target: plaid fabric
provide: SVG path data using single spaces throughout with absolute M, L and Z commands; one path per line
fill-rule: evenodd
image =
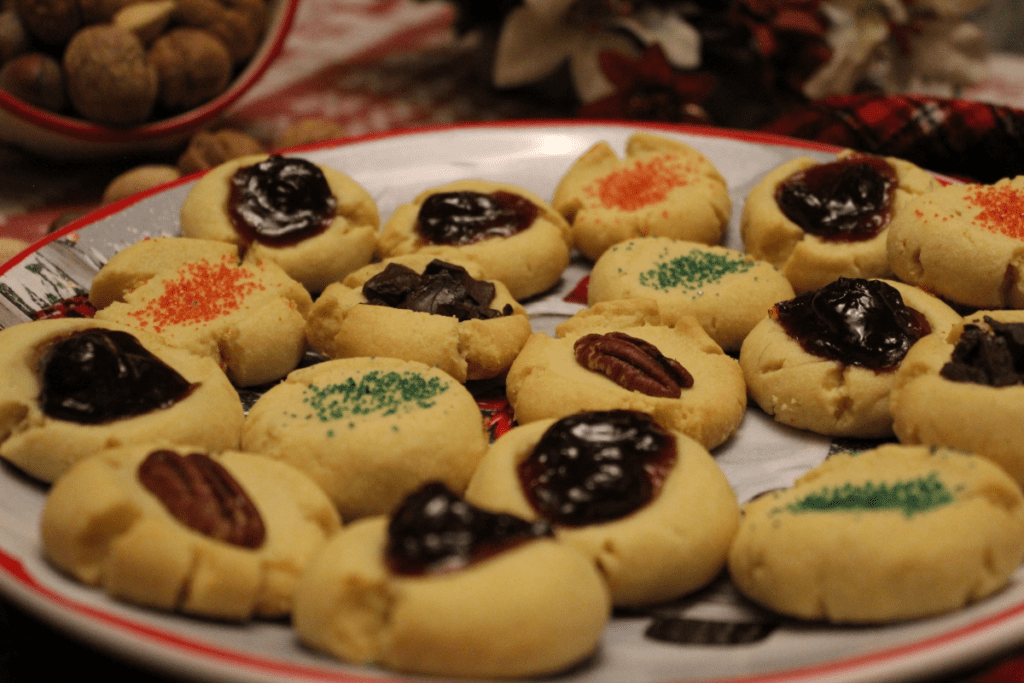
M 826 98 L 797 107 L 764 127 L 762 131 L 842 146 L 869 153 L 903 158 L 929 170 L 986 183 L 1024 173 L 1024 111 L 1002 106 L 970 101 L 919 96 L 850 95 Z

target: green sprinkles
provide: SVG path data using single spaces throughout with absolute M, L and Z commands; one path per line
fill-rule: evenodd
M 303 402 L 309 405 L 319 422 L 326 422 L 359 416 L 378 414 L 382 416 L 392 415 L 400 411 L 409 412 L 418 409 L 426 409 L 435 405 L 437 396 L 447 391 L 451 385 L 438 377 L 427 378 L 416 372 L 390 372 L 372 371 L 357 379 L 350 378 L 345 382 L 322 387 L 314 385 L 308 386 Z M 355 424 L 350 422 L 350 428 Z
M 867 482 L 857 486 L 850 484 L 814 493 L 785 507 L 791 513 L 843 511 L 898 510 L 907 518 L 952 503 L 955 497 L 938 477 L 935 471 L 926 477 L 891 484 Z
M 657 263 L 654 268 L 640 274 L 639 281 L 641 286 L 664 291 L 680 288 L 690 290 L 696 290 L 721 279 L 726 275 L 744 273 L 751 269 L 756 263 L 745 258 L 732 258 L 727 254 L 713 253 L 694 248 L 690 253 L 670 260 Z

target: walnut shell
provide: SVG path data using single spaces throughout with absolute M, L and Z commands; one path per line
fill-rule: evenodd
M 149 63 L 142 42 L 132 33 L 111 25 L 93 25 L 80 30 L 67 45 L 63 60 L 69 97 L 76 110 L 87 119 L 102 124 L 125 126 L 141 123 L 148 118 L 156 101 L 158 81 L 155 68 Z
M 28 51 L 30 47 L 30 38 L 18 14 L 13 10 L 0 11 L 0 65 L 15 57 Z
M 222 40 L 230 52 L 233 62 L 237 64 L 251 57 L 258 47 L 268 22 L 268 10 L 263 0 L 179 0 L 178 5 L 181 19 L 184 24 L 208 30 Z
M 186 150 L 180 157 L 177 165 L 182 174 L 186 175 L 217 166 L 229 160 L 247 155 L 264 153 L 265 150 L 259 141 L 247 134 L 233 129 L 223 129 L 215 132 L 201 131 L 193 136 Z
M 68 41 L 83 24 L 82 14 L 77 0 L 15 0 L 15 8 L 28 32 L 42 42 L 49 45 L 59 45 Z
M 183 27 L 173 29 L 157 39 L 150 48 L 149 59 L 157 71 L 159 81 L 158 101 L 167 108 L 175 110 L 187 110 L 206 102 L 223 92 L 230 80 L 232 69 L 232 61 L 227 48 L 217 37 L 202 29 Z
M 5 63 L 0 70 L 0 89 L 27 103 L 45 110 L 57 112 L 63 109 L 67 104 L 63 74 L 60 64 L 53 58 L 42 53 L 32 52 L 18 56 Z

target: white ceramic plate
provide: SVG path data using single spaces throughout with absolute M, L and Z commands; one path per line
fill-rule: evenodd
M 949 672 L 1024 641 L 1024 576 L 1018 571 L 1007 588 L 995 596 L 947 616 L 884 627 L 845 628 L 781 620 L 765 638 L 742 645 L 669 644 L 645 636 L 653 613 L 617 615 L 606 630 L 598 655 L 590 662 L 553 680 L 585 683 L 660 683 L 684 681 L 767 683 L 891 681 Z M 345 666 L 301 647 L 283 621 L 234 625 L 168 615 L 117 603 L 60 575 L 41 558 L 38 521 L 46 489 L 7 467 L 0 469 L 0 591 L 41 618 L 105 650 L 179 676 L 221 681 L 349 682 L 407 680 L 380 670 Z M 597 140 L 606 140 L 621 153 L 626 137 L 641 126 L 548 122 L 454 127 L 364 138 L 344 145 L 306 148 L 301 155 L 349 173 L 375 196 L 383 217 L 421 190 L 461 178 L 475 177 L 518 184 L 548 198 L 571 162 Z M 144 237 L 178 233 L 178 210 L 194 179 L 187 179 L 147 195 L 131 198 L 73 224 L 56 239 L 0 267 L 0 327 L 26 321 L 31 311 L 85 289 L 99 266 L 117 250 Z M 714 453 L 743 501 L 764 490 L 788 485 L 799 473 L 822 460 L 832 446 L 826 439 L 781 427 L 751 407 L 738 434 Z M 740 248 L 737 223 L 744 196 L 764 173 L 797 154 L 830 160 L 833 149 L 790 140 L 679 127 L 643 126 L 698 147 L 728 179 L 735 210 L 726 245 Z M 762 624 L 776 620 L 742 602 L 725 579 L 699 595 L 656 610 L 662 616 L 689 618 L 712 632 L 728 631 L 734 624 Z M 579 307 L 561 299 L 587 272 L 579 261 L 568 270 L 558 290 L 529 304 L 536 328 L 546 330 Z

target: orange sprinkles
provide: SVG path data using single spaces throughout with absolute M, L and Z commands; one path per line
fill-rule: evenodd
M 1024 192 L 1019 191 L 1008 185 L 980 187 L 967 195 L 967 200 L 982 209 L 974 218 L 980 225 L 990 231 L 1003 234 L 1014 239 L 1024 240 Z
M 597 180 L 586 191 L 590 194 L 595 194 L 604 206 L 630 211 L 663 201 L 672 189 L 690 184 L 696 179 L 696 169 L 692 166 L 685 166 L 672 155 L 659 155 L 646 161 L 641 160 L 625 168 L 613 172 Z
M 228 256 L 219 264 L 202 261 L 184 264 L 176 277 L 165 282 L 163 293 L 140 310 L 129 312 L 142 328 L 152 325 L 153 332 L 161 333 L 168 326 L 206 323 L 240 309 L 246 297 L 254 291 L 263 290 L 264 286 L 253 278 L 253 273 L 234 264 L 232 258 Z

